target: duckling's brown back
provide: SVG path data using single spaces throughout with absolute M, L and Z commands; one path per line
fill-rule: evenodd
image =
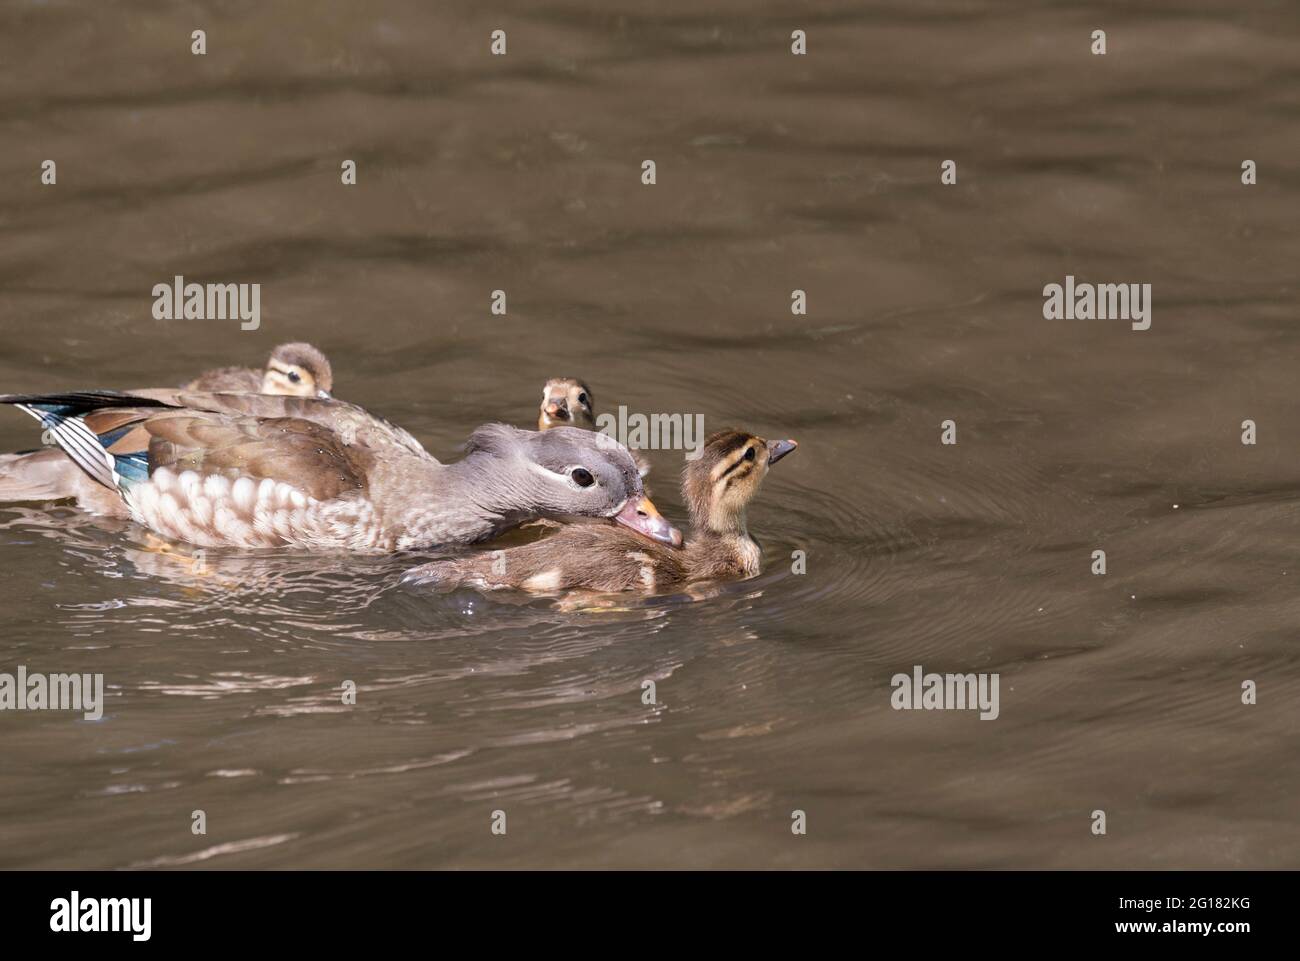
M 403 577 L 405 582 L 442 588 L 473 587 L 484 589 L 514 588 L 540 594 L 578 589 L 611 592 L 634 591 L 653 593 L 684 583 L 688 577 L 683 553 L 620 528 L 598 524 L 570 524 L 553 535 L 533 543 L 504 550 L 482 552 L 461 558 L 434 562 L 415 568 Z
M 209 392 L 257 392 L 261 390 L 263 375 L 262 371 L 241 367 L 229 367 L 206 371 L 189 383 L 182 385 L 182 389 Z

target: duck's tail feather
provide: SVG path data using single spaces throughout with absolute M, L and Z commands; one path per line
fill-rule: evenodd
M 146 408 L 175 406 L 158 399 L 114 390 L 88 390 L 43 394 L 0 394 L 0 403 L 15 405 L 27 405 L 45 408 L 64 408 L 70 413 L 86 413 L 96 409 L 119 407 Z
M 122 479 L 116 468 L 116 461 L 99 442 L 99 438 L 87 427 L 80 416 L 67 416 L 55 410 L 18 402 L 15 406 L 36 418 L 50 435 L 50 439 L 90 477 L 106 487 L 116 488 L 121 485 Z
M 0 454 L 0 502 L 62 500 L 76 497 L 81 474 L 75 465 L 59 449 L 50 448 L 36 451 L 12 454 Z
M 147 409 L 171 406 L 156 400 L 113 391 L 79 391 L 59 394 L 33 395 L 0 395 L 0 403 L 10 404 L 39 420 L 47 433 L 47 441 L 55 444 L 89 477 L 110 490 L 125 490 L 129 485 L 148 478 L 147 443 L 140 445 L 138 436 L 131 438 L 132 443 L 118 444 L 126 438 L 132 427 L 147 415 L 142 411 L 138 418 L 120 408 Z M 98 430 L 87 424 L 87 418 L 92 418 L 100 426 Z M 101 414 L 102 411 L 117 411 L 111 414 Z M 0 496 L 4 496 L 4 488 L 0 486 Z

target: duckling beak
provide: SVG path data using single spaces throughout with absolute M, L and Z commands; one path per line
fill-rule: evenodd
M 332 399 L 332 395 L 329 391 L 322 389 L 317 389 L 317 395 L 319 399 Z
M 682 534 L 662 517 L 648 497 L 643 495 L 639 498 L 630 498 L 622 509 L 614 518 L 615 522 L 654 540 L 677 547 L 682 545 Z
M 768 442 L 769 458 L 768 465 L 774 464 L 779 460 L 796 449 L 798 445 L 796 441 L 791 439 L 771 441 Z
M 568 414 L 567 403 L 562 401 L 558 402 L 552 400 L 545 405 L 545 414 L 549 417 L 558 417 L 562 420 L 568 420 Z

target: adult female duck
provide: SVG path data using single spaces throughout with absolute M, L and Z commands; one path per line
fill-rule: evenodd
M 441 464 L 405 431 L 353 405 L 333 400 L 254 394 L 215 394 L 166 389 L 129 392 L 91 391 L 52 395 L 0 395 L 0 402 L 15 405 L 38 419 L 61 450 L 93 481 L 93 499 L 78 489 L 61 492 L 92 510 L 129 517 L 160 535 L 202 546 L 271 547 L 378 552 L 476 542 L 533 518 L 604 517 L 664 543 L 680 543 L 681 535 L 664 520 L 644 494 L 637 468 L 627 449 L 603 436 L 566 427 L 540 433 L 498 425 L 482 426 L 470 437 L 463 460 Z M 26 476 L 23 457 L 10 458 L 0 476 L 0 500 L 27 500 L 42 480 Z

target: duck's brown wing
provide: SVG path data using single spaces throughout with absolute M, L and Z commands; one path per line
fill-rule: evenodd
M 187 411 L 156 413 L 141 423 L 147 442 L 149 473 L 165 467 L 176 472 L 192 470 L 202 475 L 217 474 L 285 482 L 317 500 L 328 500 L 350 492 L 365 490 L 373 452 L 343 443 L 336 433 L 316 423 L 296 418 L 233 418 L 218 413 Z
M 343 442 L 351 446 L 362 446 L 378 451 L 388 448 L 398 448 L 430 460 L 434 460 L 417 440 L 406 431 L 358 406 L 341 401 L 294 396 L 251 393 L 220 393 L 165 389 L 151 389 L 131 392 L 137 396 L 149 398 L 174 407 L 267 419 L 294 418 L 310 421 L 337 433 Z
M 88 391 L 46 395 L 0 395 L 0 402 L 16 405 L 41 421 L 65 453 L 92 478 L 111 490 L 142 482 L 160 468 L 282 481 L 320 500 L 366 488 L 369 471 L 380 451 L 352 441 L 346 434 L 315 421 L 286 415 L 293 405 L 251 404 L 275 416 L 250 416 L 239 412 L 241 399 L 275 401 L 302 400 L 247 394 L 190 394 L 166 389 L 132 392 Z M 192 397 L 196 406 L 184 405 Z

